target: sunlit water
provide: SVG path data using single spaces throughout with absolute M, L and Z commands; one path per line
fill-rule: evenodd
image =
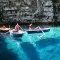
M 6 36 L 4 35 L 5 36 L 0 36 L 0 60 L 60 60 L 60 27 L 55 27 L 53 28 L 52 26 L 49 32 L 41 33 L 28 34 L 26 31 L 25 34 L 21 37 L 17 37 L 19 38 L 7 35 Z

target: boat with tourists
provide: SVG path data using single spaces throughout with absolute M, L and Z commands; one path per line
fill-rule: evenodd
M 47 27 L 43 27 L 37 26 L 37 27 L 33 29 L 32 26 L 32 24 L 29 25 L 29 30 L 26 31 L 29 33 L 38 33 L 47 32 L 51 29 L 49 27 L 45 28 Z
M 21 30 L 23 30 L 19 24 L 17 23 L 15 26 L 15 28 L 11 30 L 9 30 L 10 35 L 17 37 L 22 37 L 22 36 L 24 33 L 25 32 Z
M 32 24 L 29 25 L 29 29 L 27 30 L 22 29 L 20 25 L 18 23 L 16 24 L 14 29 L 10 30 L 9 31 L 10 34 L 16 37 L 22 37 L 22 36 L 26 31 L 28 34 L 35 33 L 42 33 L 47 32 L 51 29 L 49 28 L 42 28 L 39 26 L 35 27 L 37 28 L 32 29 Z
M 50 28 L 42 28 L 38 26 L 39 27 L 35 27 L 37 28 L 31 30 L 27 30 L 28 33 L 41 33 L 43 32 L 41 31 L 46 32 L 50 31 Z
M 37 33 L 42 33 L 47 32 L 51 29 L 49 28 L 42 28 L 39 26 L 35 27 L 37 28 L 32 29 L 32 24 L 29 25 L 29 29 L 27 30 L 22 29 L 20 25 L 18 23 L 16 24 L 14 29 L 9 28 L 11 27 L 7 28 L 7 27 L 3 25 L 0 29 L 0 33 L 8 33 L 16 37 L 22 37 L 22 36 L 26 31 L 28 34 Z
M 7 28 L 7 27 L 3 25 L 0 29 L 0 32 L 3 33 L 9 32 L 10 28 Z
M 37 33 L 42 33 L 47 32 L 51 29 L 49 28 L 40 28 L 39 26 L 34 29 L 32 30 L 27 30 L 23 31 L 23 30 L 14 31 L 14 29 L 9 31 L 9 33 L 16 37 L 22 37 L 22 36 L 26 31 L 28 34 Z

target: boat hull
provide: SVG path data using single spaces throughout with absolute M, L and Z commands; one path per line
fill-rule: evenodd
M 0 30 L 0 32 L 5 33 L 9 31 L 10 30 Z
M 0 28 L 0 32 L 4 33 L 9 31 L 9 28 L 5 28 L 5 29 Z
M 43 28 L 41 32 L 41 30 L 36 30 L 28 31 L 30 30 L 26 31 L 28 34 L 38 33 L 42 33 L 43 30 L 43 32 L 47 32 L 51 29 L 49 28 L 44 28 L 44 30 Z M 13 30 L 11 30 L 10 33 L 11 34 L 15 37 L 22 37 L 25 32 L 25 31 L 18 30 L 20 31 L 18 32 L 13 32 Z
M 42 33 L 43 30 L 43 32 L 47 32 L 50 31 L 50 28 L 46 29 L 42 29 L 42 31 L 40 30 L 38 30 L 26 31 L 30 34 L 31 33 Z
M 24 32 L 20 30 L 17 32 L 13 32 L 13 30 L 11 30 L 10 33 L 12 36 L 17 37 L 23 37 L 21 36 L 25 33 Z
M 24 35 L 22 34 L 13 34 L 15 33 L 11 34 L 15 37 L 22 37 Z

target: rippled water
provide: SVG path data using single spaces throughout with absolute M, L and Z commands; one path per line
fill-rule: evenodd
M 18 38 L 16 37 L 12 37 L 7 35 L 5 36 L 0 36 L 0 60 L 60 60 L 60 27 L 51 27 L 51 30 L 49 32 L 45 32 L 44 36 L 43 33 L 39 33 L 29 34 L 27 32 L 21 37 L 23 38 L 19 37 Z M 43 35 L 42 37 L 40 36 Z

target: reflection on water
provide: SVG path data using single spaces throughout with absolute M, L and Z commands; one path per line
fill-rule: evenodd
M 20 37 L 16 38 L 18 37 L 4 36 L 0 36 L 0 60 L 60 60 L 60 27 L 55 28 L 57 27 L 53 28 L 52 27 L 50 31 L 45 33 L 45 34 L 42 38 L 38 38 L 37 36 L 41 36 L 42 34 L 43 33 L 32 34 L 28 34 L 26 31 L 22 38 Z

